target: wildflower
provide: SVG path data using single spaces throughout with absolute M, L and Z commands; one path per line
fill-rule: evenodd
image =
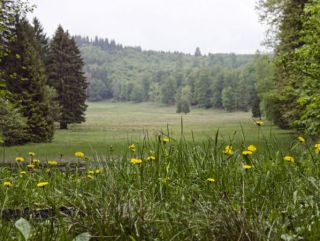
M 256 146 L 252 145 L 249 145 L 247 149 L 247 150 L 252 152 L 252 153 L 256 151 L 257 150 Z
M 83 158 L 84 157 L 84 153 L 79 151 L 77 152 L 75 152 L 74 155 L 79 158 Z
M 245 150 L 247 151 L 243 151 L 242 154 L 244 156 L 248 156 L 253 154 L 253 152 L 249 150 Z
M 94 176 L 89 174 L 88 176 L 87 174 L 87 178 L 93 180 L 94 178 Z
M 259 120 L 260 121 L 255 121 L 255 123 L 257 126 L 261 126 L 264 125 L 264 122 Z
M 94 174 L 94 171 L 93 170 L 89 170 L 87 173 L 87 174 L 92 175 Z
M 46 163 L 48 163 L 48 165 L 54 166 L 58 165 L 58 162 L 54 160 L 50 160 Z
M 140 164 L 143 162 L 141 161 L 143 160 L 139 159 L 132 158 L 130 162 L 135 165 Z
M 40 160 L 38 159 L 34 159 L 32 160 L 33 164 L 40 164 Z
M 49 184 L 48 182 L 39 182 L 37 185 L 37 187 L 43 188 Z
M 154 161 L 155 160 L 155 156 L 148 156 L 147 159 L 147 161 Z
M 215 183 L 215 179 L 213 178 L 207 178 L 207 182 L 213 183 L 214 181 Z
M 315 144 L 314 148 L 315 146 L 315 151 L 318 155 L 320 151 L 320 144 Z
M 224 154 L 228 155 L 232 155 L 233 153 L 233 147 L 231 145 L 227 145 L 224 149 Z
M 299 142 L 304 143 L 305 143 L 305 139 L 301 136 L 298 137 Z
M 28 155 L 32 157 L 36 155 L 35 154 L 34 152 L 29 152 Z
M 20 177 L 21 177 L 25 175 L 26 175 L 26 171 L 21 171 L 20 173 Z
M 134 144 L 130 144 L 129 146 L 129 150 L 133 152 L 137 151 L 136 150 L 136 146 Z
M 19 162 L 24 162 L 26 160 L 22 157 L 16 157 L 15 160 Z
M 8 181 L 6 181 L 3 183 L 4 187 L 8 187 L 6 188 L 12 187 L 12 183 Z
M 96 174 L 101 174 L 103 170 L 102 168 L 97 168 L 95 171 Z
M 294 162 L 294 157 L 288 155 L 283 158 L 285 161 L 291 162 Z
M 168 137 L 163 137 L 162 140 L 165 145 L 167 143 L 171 141 L 170 140 Z
M 36 166 L 33 164 L 29 164 L 26 166 L 30 169 L 32 169 Z
M 244 166 L 243 164 L 243 169 L 248 170 L 252 168 L 254 166 L 245 164 Z

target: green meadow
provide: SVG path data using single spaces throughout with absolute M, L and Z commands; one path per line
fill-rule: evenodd
M 52 143 L 36 144 L 29 144 L 22 146 L 17 146 L 2 148 L 0 154 L 2 162 L 10 162 L 17 156 L 26 156 L 31 151 L 36 153 L 38 157 L 44 160 L 51 159 L 60 159 L 61 154 L 63 160 L 74 160 L 74 152 L 81 151 L 91 158 L 111 153 L 122 154 L 129 143 L 140 143 L 146 138 L 150 141 L 154 141 L 158 135 L 163 134 L 168 135 L 173 139 L 178 140 L 183 136 L 187 142 L 191 142 L 200 143 L 209 139 L 215 138 L 218 132 L 218 138 L 224 142 L 236 145 L 247 144 L 252 144 L 259 145 L 265 141 L 265 137 L 274 142 L 280 147 L 286 148 L 290 144 L 291 136 L 289 132 L 281 130 L 274 126 L 266 122 L 264 126 L 258 129 L 251 117 L 251 113 L 247 112 L 234 112 L 230 113 L 220 110 L 208 110 L 197 108 L 192 109 L 191 113 L 184 115 L 177 114 L 174 107 L 163 106 L 157 103 L 139 103 L 141 104 L 127 103 L 96 102 L 98 103 L 90 103 L 86 115 L 87 121 L 82 124 L 76 124 L 70 125 L 68 130 L 56 130 L 55 136 Z
M 67 131 L 57 131 L 54 142 L 46 144 L 31 144 L 20 147 L 3 148 L 3 160 L 13 164 L 0 168 L 1 185 L 0 192 L 0 240 L 92 241 L 101 240 L 137 241 L 142 240 L 172 241 L 176 240 L 211 241 L 263 241 L 267 240 L 292 241 L 299 240 L 318 241 L 320 237 L 320 160 L 319 156 L 320 146 L 289 132 L 281 131 L 265 121 L 264 126 L 257 126 L 249 113 L 226 113 L 222 111 L 195 109 L 188 115 L 177 115 L 173 107 L 165 107 L 150 103 L 137 104 L 101 102 L 89 104 L 86 124 L 72 125 Z M 74 161 L 72 165 L 61 165 L 59 161 Z M 24 161 L 15 162 L 15 156 L 24 157 Z

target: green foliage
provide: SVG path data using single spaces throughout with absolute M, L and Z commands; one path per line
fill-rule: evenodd
M 12 106 L 8 105 L 3 105 L 0 109 L 0 131 L 4 140 L 4 144 L 9 146 L 11 145 L 15 145 L 24 144 L 28 139 L 29 141 L 27 130 L 27 122 L 26 118 L 22 117 L 21 113 L 19 112 L 17 108 L 13 108 Z
M 142 51 L 141 48 L 126 47 L 106 39 L 96 38 L 90 41 L 87 37 L 74 36 L 82 53 L 86 64 L 85 68 L 90 84 L 88 91 L 89 96 L 89 100 L 95 101 L 107 99 L 112 99 L 116 101 L 132 101 L 136 102 L 145 101 L 161 102 L 168 105 L 174 105 L 178 99 L 177 96 L 180 95 L 180 90 L 186 86 L 190 86 L 190 93 L 191 97 L 190 102 L 193 105 L 198 105 L 205 108 L 222 108 L 221 93 L 225 83 L 224 78 L 227 73 L 234 70 L 239 74 L 248 63 L 253 60 L 253 55 L 217 54 L 202 55 L 198 47 L 197 56 L 174 52 L 174 53 L 159 52 L 153 51 Z M 232 82 L 238 82 L 237 77 Z M 248 105 L 243 109 L 249 109 Z M 141 89 L 143 89 L 143 93 L 141 96 Z
M 48 74 L 48 83 L 57 90 L 57 100 L 61 108 L 60 118 L 59 120 L 61 129 L 67 129 L 69 123 L 80 123 L 85 121 L 84 113 L 87 107 L 85 103 L 87 97 L 86 95 L 86 91 L 88 84 L 83 72 L 82 71 L 84 64 L 80 52 L 75 43 L 74 39 L 69 36 L 68 32 L 65 32 L 61 26 L 59 26 L 53 39 L 50 44 L 50 49 L 48 57 L 48 64 L 47 68 Z
M 261 64 L 264 60 L 260 58 L 259 70 L 267 72 L 274 68 L 274 82 L 269 78 L 263 82 L 258 80 L 257 87 L 258 94 L 262 101 L 262 106 L 268 117 L 271 117 L 276 124 L 283 128 L 289 128 L 294 127 L 303 132 L 314 135 L 320 133 L 320 126 L 316 123 L 318 119 L 318 115 L 315 110 L 318 103 L 317 95 L 311 92 L 318 86 L 311 84 L 318 82 L 319 76 L 319 38 L 320 34 L 319 27 L 319 1 L 310 1 L 304 0 L 296 1 L 292 0 L 288 1 L 276 1 L 266 0 L 260 2 L 264 19 L 274 19 L 269 23 L 275 31 L 273 44 L 275 48 L 274 66 L 264 67 Z
M 31 236 L 31 226 L 29 222 L 25 219 L 23 218 L 21 218 L 15 222 L 15 227 L 20 231 L 23 236 L 25 241 L 28 241 L 30 236 Z
M 303 29 L 300 41 L 304 42 L 304 45 L 298 48 L 295 52 L 295 59 L 292 63 L 294 76 L 299 80 L 299 94 L 298 103 L 301 109 L 300 118 L 294 123 L 297 128 L 304 129 L 306 133 L 313 135 L 320 135 L 320 123 L 319 119 L 320 113 L 319 109 L 320 99 L 318 89 L 319 91 L 320 67 L 320 5 L 319 1 L 311 1 L 305 8 L 305 14 L 303 20 Z
M 26 20 L 22 19 L 16 25 L 16 39 L 9 44 L 10 52 L 4 60 L 5 62 L 6 84 L 7 89 L 10 93 L 7 98 L 21 112 L 22 116 L 26 118 L 27 125 L 26 129 L 28 137 L 25 141 L 38 142 L 47 142 L 52 140 L 53 136 L 54 128 L 53 124 L 54 120 L 53 114 L 51 111 L 51 101 L 46 82 L 45 68 L 36 47 L 39 46 L 35 34 L 34 29 Z
M 235 104 L 234 92 L 232 88 L 233 87 L 227 86 L 229 87 L 224 88 L 222 92 L 222 102 L 223 106 L 226 111 L 230 112 L 234 111 L 236 107 Z

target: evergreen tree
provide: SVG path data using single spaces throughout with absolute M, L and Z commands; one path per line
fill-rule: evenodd
M 46 67 L 48 60 L 47 53 L 48 55 L 49 49 L 49 41 L 45 33 L 41 24 L 37 18 L 34 18 L 32 24 L 33 24 L 35 39 L 38 40 L 34 43 L 37 44 L 34 46 L 39 54 L 40 57 L 45 66 Z
M 88 84 L 85 76 L 82 70 L 84 65 L 80 52 L 73 38 L 59 26 L 50 45 L 50 48 L 48 60 L 48 83 L 56 89 L 57 93 L 57 100 L 61 108 L 61 112 L 59 121 L 60 123 L 60 129 L 68 129 L 68 124 L 75 123 L 80 123 L 85 121 L 85 111 L 87 107 L 85 103 L 87 97 L 86 95 L 86 91 Z
M 195 51 L 195 52 L 194 56 L 198 57 L 202 56 L 201 52 L 199 47 L 197 47 Z
M 43 64 L 41 60 L 40 55 L 35 47 L 37 45 L 37 41 L 35 37 L 35 33 L 33 28 L 26 20 L 22 19 L 16 25 L 16 39 L 9 44 L 10 52 L 5 59 L 6 84 L 7 90 L 11 93 L 8 97 L 9 101 L 14 104 L 25 118 L 27 126 L 26 129 L 28 137 L 25 141 L 38 142 L 47 142 L 52 140 L 54 132 L 52 106 L 48 88 L 46 85 L 46 78 Z
M 9 104 L 10 105 L 4 105 L 0 106 L 0 130 L 2 133 L 3 141 L 6 146 L 15 145 L 23 144 L 29 140 L 30 138 L 28 137 L 26 119 L 20 114 L 19 109 Z
M 4 105 L 5 101 L 5 96 L 8 94 L 5 87 L 5 71 L 3 67 L 2 69 L 3 63 L 3 59 L 8 53 L 9 48 L 8 47 L 9 43 L 15 36 L 14 28 L 15 22 L 15 18 L 14 17 L 15 13 L 14 9 L 15 9 L 14 1 L 6 0 L 0 0 L 0 67 L 1 65 L 0 72 L 0 107 Z

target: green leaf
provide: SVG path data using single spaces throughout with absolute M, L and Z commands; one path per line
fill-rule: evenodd
M 72 240 L 74 241 L 88 241 L 92 238 L 91 237 L 90 233 L 86 232 L 81 234 L 80 234 L 76 237 Z
M 31 232 L 31 226 L 29 222 L 25 219 L 23 218 L 21 218 L 15 222 L 15 226 L 21 233 L 26 241 L 29 239 Z

